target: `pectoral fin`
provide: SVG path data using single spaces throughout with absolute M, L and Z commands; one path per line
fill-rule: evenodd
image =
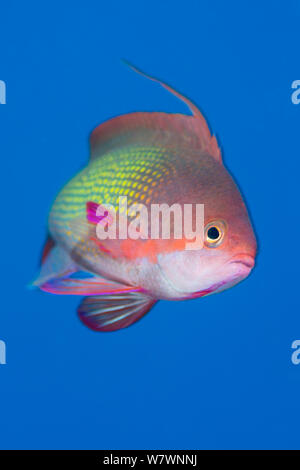
M 63 277 L 68 276 L 78 270 L 76 263 L 72 260 L 69 254 L 63 249 L 54 243 L 50 237 L 46 242 L 42 256 L 42 262 L 39 274 L 37 278 L 32 282 L 32 287 L 39 287 L 55 278 L 59 278 Z
M 136 291 L 140 290 L 140 288 L 119 283 L 86 271 L 78 271 L 65 276 L 53 278 L 44 283 L 39 286 L 41 290 L 55 294 L 66 295 L 78 295 L 82 296 L 109 295 L 117 293 Z
M 79 266 L 63 248 L 52 243 L 47 242 L 42 257 L 42 264 L 39 275 L 32 284 L 33 287 L 39 287 L 41 290 L 55 294 L 66 295 L 87 295 L 85 296 L 119 293 L 135 291 L 140 291 L 139 287 L 127 285 L 111 280 L 89 271 Z
M 87 297 L 83 300 L 78 309 L 79 317 L 84 324 L 93 330 L 105 332 L 118 330 L 129 326 L 140 319 L 149 311 L 156 301 L 145 294 L 140 292 L 124 292 L 121 294 L 105 295 L 94 297 Z

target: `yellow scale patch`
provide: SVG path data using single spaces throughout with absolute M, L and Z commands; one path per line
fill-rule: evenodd
M 168 180 L 173 172 L 173 166 L 169 160 L 169 156 L 166 149 L 141 147 L 132 147 L 125 149 L 113 151 L 90 162 L 88 166 L 75 176 L 60 192 L 53 206 L 50 216 L 50 226 L 61 239 L 68 244 L 69 248 L 75 247 L 83 253 L 85 257 L 94 260 L 94 256 L 99 252 L 99 248 L 86 240 L 88 228 L 86 216 L 86 203 L 90 201 L 100 204 L 112 204 L 118 211 L 119 196 L 127 196 L 127 207 L 134 203 L 150 204 L 154 193 L 160 187 L 164 180 Z M 127 247 L 125 239 L 123 250 L 127 257 L 142 256 L 143 253 L 137 253 L 136 248 Z M 147 251 L 149 258 L 155 260 L 155 247 L 150 239 L 143 249 Z
M 112 204 L 118 210 L 118 200 L 119 196 L 127 196 L 127 200 L 128 206 L 134 203 L 150 203 L 152 194 L 155 188 L 169 173 L 165 163 L 165 154 L 166 150 L 156 148 L 137 147 L 119 151 L 111 152 L 93 161 L 81 172 L 63 188 L 56 201 L 53 208 L 53 215 L 55 219 L 55 223 L 64 222 L 68 219 L 72 219 L 76 217 L 85 216 L 86 202 L 91 201 L 101 204 Z

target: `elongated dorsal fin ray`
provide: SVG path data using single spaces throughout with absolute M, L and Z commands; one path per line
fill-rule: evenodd
M 153 77 L 146 74 L 127 62 L 126 63 L 129 67 L 139 74 L 149 79 L 158 83 L 185 103 L 192 112 L 192 116 L 181 114 L 175 114 L 159 112 L 139 112 L 122 115 L 105 122 L 99 126 L 92 132 L 90 140 L 91 144 L 91 159 L 97 158 L 105 153 L 120 147 L 128 145 L 159 145 L 177 149 L 189 147 L 197 150 L 206 151 L 218 161 L 222 162 L 221 155 L 215 136 L 212 136 L 205 119 L 198 108 L 187 98 L 165 83 Z
M 202 115 L 200 111 L 193 102 L 166 83 L 142 71 L 135 66 L 133 65 L 129 62 L 123 59 L 122 60 L 123 62 L 134 71 L 148 79 L 160 84 L 163 87 L 173 94 L 187 105 L 190 110 L 194 116 L 198 116 L 202 119 L 204 120 L 204 124 L 207 129 L 208 133 L 209 131 L 206 122 Z

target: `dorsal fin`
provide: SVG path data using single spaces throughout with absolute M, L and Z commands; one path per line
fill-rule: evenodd
M 122 115 L 107 121 L 95 128 L 90 137 L 91 149 L 91 159 L 96 158 L 112 150 L 125 145 L 154 145 L 158 142 L 168 148 L 184 148 L 188 147 L 202 151 L 206 151 L 218 161 L 222 163 L 221 153 L 215 137 L 211 135 L 205 119 L 197 107 L 187 98 L 175 90 L 165 83 L 151 76 L 147 75 L 130 64 L 127 63 L 134 71 L 147 78 L 158 83 L 180 99 L 187 105 L 193 114 L 192 116 L 181 114 L 175 114 L 159 112 L 139 112 Z

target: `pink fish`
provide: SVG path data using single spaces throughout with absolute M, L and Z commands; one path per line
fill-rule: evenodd
M 138 112 L 119 116 L 100 125 L 91 133 L 91 156 L 88 165 L 73 178 L 59 193 L 50 212 L 49 223 L 49 237 L 44 249 L 40 274 L 34 284 L 44 291 L 53 293 L 85 296 L 78 309 L 79 316 L 85 325 L 97 331 L 111 331 L 127 327 L 145 315 L 159 299 L 178 300 L 200 297 L 222 291 L 245 279 L 253 268 L 256 254 L 256 242 L 245 204 L 235 183 L 223 164 L 220 150 L 215 137 L 211 135 L 204 118 L 196 106 L 169 86 L 149 76 L 186 103 L 193 115 L 173 114 L 158 112 Z M 116 212 L 121 197 L 126 197 L 128 205 L 145 208 L 151 212 L 152 205 L 165 204 L 169 207 L 178 206 L 183 210 L 187 204 L 204 204 L 204 221 L 203 244 L 196 249 L 186 249 L 187 237 L 151 238 L 148 231 L 154 223 L 150 217 L 145 222 L 139 238 L 125 237 L 119 225 L 116 231 L 116 239 L 99 237 L 99 232 L 109 232 L 117 222 L 126 220 L 126 230 L 133 219 L 127 212 Z M 178 228 L 173 220 L 171 235 Z

